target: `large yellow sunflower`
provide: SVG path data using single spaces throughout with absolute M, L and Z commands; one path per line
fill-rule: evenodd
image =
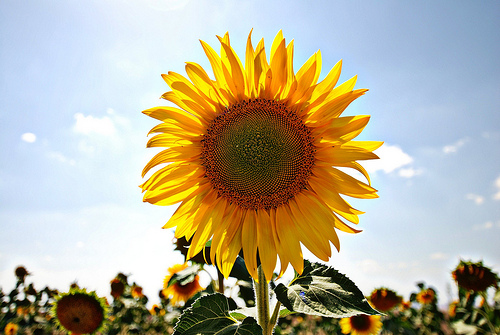
M 353 141 L 369 121 L 369 115 L 339 117 L 350 103 L 365 93 L 366 89 L 353 89 L 357 76 L 336 87 L 342 63 L 338 62 L 323 80 L 318 83 L 321 70 L 321 55 L 319 50 L 295 73 L 293 66 L 293 41 L 287 45 L 280 30 L 273 42 L 268 63 L 263 38 L 254 49 L 249 34 L 244 65 L 231 47 L 228 33 L 218 38 L 221 44 L 220 57 L 206 42 L 200 41 L 211 65 L 216 80 L 211 79 L 200 65 L 190 62 L 185 65 L 189 79 L 172 71 L 162 76 L 172 90 L 161 96 L 178 107 L 156 107 L 143 111 L 147 115 L 162 121 L 149 132 L 157 134 L 148 141 L 147 147 L 165 147 L 144 167 L 143 176 L 159 164 L 168 164 L 152 174 L 141 187 L 145 192 L 144 201 L 159 205 L 181 204 L 164 228 L 176 227 L 175 237 L 191 240 L 188 258 L 198 254 L 211 239 L 211 257 L 224 275 L 228 276 L 238 254 L 242 250 L 248 271 L 256 279 L 259 259 L 267 281 L 271 278 L 279 255 L 282 275 L 290 262 L 299 274 L 303 269 L 302 244 L 322 260 L 327 261 L 331 255 L 330 241 L 339 250 L 339 240 L 334 228 L 351 233 L 360 232 L 346 224 L 344 220 L 357 224 L 360 211 L 350 206 L 341 195 L 359 198 L 377 198 L 376 190 L 370 186 L 369 173 L 356 161 L 379 158 L 373 153 L 383 142 Z M 365 176 L 367 182 L 360 181 L 338 168 L 353 168 Z

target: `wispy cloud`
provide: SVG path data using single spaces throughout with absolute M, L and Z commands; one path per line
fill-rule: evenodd
M 50 158 L 65 164 L 74 165 L 76 164 L 76 161 L 74 159 L 70 159 L 61 153 L 56 151 L 52 151 L 47 153 L 47 156 Z
M 409 168 L 403 168 L 399 169 L 398 174 L 400 176 L 406 178 L 411 178 L 416 176 L 422 174 L 422 170 L 420 169 L 416 169 L 412 167 L 407 167 Z
M 497 190 L 497 192 L 493 195 L 493 199 L 498 201 L 499 199 L 500 201 L 500 176 L 495 180 L 494 184 Z
M 487 221 L 487 222 L 481 224 L 477 224 L 473 225 L 473 230 L 488 230 L 494 228 L 494 227 L 499 228 L 500 228 L 500 221 L 498 221 L 495 223 L 491 221 Z
M 466 199 L 474 201 L 476 205 L 481 205 L 484 201 L 485 200 L 483 196 L 471 193 L 470 193 L 466 195 Z
M 444 146 L 442 150 L 446 154 L 457 153 L 460 148 L 470 141 L 471 140 L 467 137 L 460 139 L 454 143 L 449 145 Z
M 432 260 L 447 260 L 449 257 L 449 255 L 445 253 L 441 252 L 436 252 L 431 254 L 430 253 L 429 258 Z
M 35 134 L 33 133 L 28 132 L 21 135 L 21 140 L 28 143 L 33 143 L 35 142 L 37 138 Z
M 402 177 L 409 178 L 416 176 L 422 173 L 422 170 L 409 166 L 414 160 L 410 155 L 406 153 L 397 145 L 385 144 L 374 152 L 381 158 L 376 160 L 367 161 L 363 163 L 364 167 L 371 172 L 382 171 L 385 173 L 397 172 L 398 175 Z

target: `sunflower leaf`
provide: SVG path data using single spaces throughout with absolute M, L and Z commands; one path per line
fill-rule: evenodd
M 328 317 L 341 318 L 349 317 L 358 314 L 379 315 L 379 313 L 371 307 L 362 293 L 351 280 L 333 268 L 319 263 L 312 263 L 306 260 L 302 275 L 297 275 L 287 287 L 280 283 L 274 290 L 278 299 L 288 310 L 308 314 Z
M 194 281 L 196 276 L 200 270 L 200 266 L 196 264 L 188 267 L 183 270 L 173 274 L 168 283 L 167 287 L 169 287 L 177 283 L 183 286 L 190 283 Z
M 187 308 L 181 316 L 174 329 L 173 335 L 228 335 L 262 335 L 262 328 L 259 326 L 254 318 L 247 317 L 240 323 L 230 316 L 228 301 L 226 297 L 219 293 L 202 297 L 195 301 L 191 307 Z

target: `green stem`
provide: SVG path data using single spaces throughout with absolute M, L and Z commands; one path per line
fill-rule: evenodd
M 271 327 L 274 327 L 276 325 L 279 314 L 279 312 L 281 305 L 280 301 L 277 301 L 277 302 L 274 309 L 273 313 L 271 317 L 270 322 Z
M 269 293 L 269 287 L 262 269 L 260 265 L 258 268 L 258 282 L 254 280 L 254 287 L 256 298 L 256 305 L 258 316 L 258 324 L 262 327 L 263 331 L 263 335 L 271 335 L 272 333 L 274 324 L 270 323 Z
M 224 294 L 224 277 L 223 275 L 217 267 L 218 277 L 218 282 L 217 291 L 220 293 Z

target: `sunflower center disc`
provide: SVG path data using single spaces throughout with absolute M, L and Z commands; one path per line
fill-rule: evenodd
M 314 150 L 313 139 L 309 130 L 295 113 L 289 111 L 283 103 L 274 100 L 254 99 L 233 105 L 218 116 L 208 128 L 203 140 L 202 157 L 207 176 L 220 196 L 222 196 L 244 208 L 259 209 L 267 209 L 274 208 L 287 202 L 297 193 L 304 189 L 314 162 Z

